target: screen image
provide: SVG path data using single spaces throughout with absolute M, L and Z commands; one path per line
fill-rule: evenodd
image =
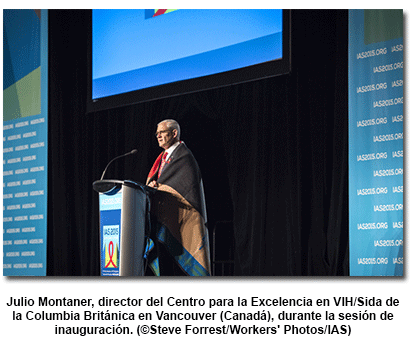
M 159 87 L 168 84 L 225 73 L 283 59 L 283 10 L 212 10 L 174 10 L 147 9 L 137 10 L 104 10 L 92 10 L 92 39 L 91 100 L 96 102 L 100 99 L 144 89 Z M 205 88 L 204 84 L 194 88 L 181 88 L 179 92 L 188 92 Z M 224 85 L 246 80 L 240 75 L 235 79 L 227 80 Z M 175 94 L 176 90 L 156 94 L 157 97 Z M 223 85 L 220 81 L 207 87 Z M 255 73 L 248 80 L 259 76 Z

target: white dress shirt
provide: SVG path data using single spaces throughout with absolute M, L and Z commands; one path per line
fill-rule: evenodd
M 175 143 L 166 150 L 164 151 L 167 152 L 166 161 L 167 162 L 169 158 L 175 149 L 179 146 L 182 141 L 178 141 Z

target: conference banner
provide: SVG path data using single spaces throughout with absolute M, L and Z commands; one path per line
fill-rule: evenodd
M 403 196 L 404 192 L 403 179 L 404 170 L 403 129 L 404 116 L 403 73 L 404 69 L 403 56 L 403 10 L 349 10 L 349 218 L 350 276 L 403 276 Z
M 120 249 L 121 233 L 121 220 L 122 198 L 122 191 L 118 189 L 106 194 L 100 193 L 99 197 L 100 213 L 100 234 L 101 238 L 100 242 L 101 254 L 101 276 L 119 276 Z
M 48 10 L 3 10 L 3 275 L 8 276 L 24 275 L 39 276 L 46 276 L 47 210 L 47 139 L 48 135 L 47 112 L 48 36 Z

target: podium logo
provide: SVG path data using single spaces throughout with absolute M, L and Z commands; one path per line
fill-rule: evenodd
M 118 244 L 114 245 L 113 241 L 110 241 L 108 245 L 105 246 L 105 268 L 118 268 L 118 253 L 119 249 L 118 248 Z
M 103 253 L 105 257 L 104 260 L 104 268 L 107 269 L 119 268 L 119 242 L 120 232 L 119 225 L 109 225 L 103 227 L 103 245 L 104 250 Z

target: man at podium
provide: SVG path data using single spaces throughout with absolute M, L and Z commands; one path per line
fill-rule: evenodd
M 210 264 L 208 231 L 206 226 L 207 220 L 203 186 L 201 174 L 197 163 L 193 155 L 184 142 L 180 140 L 180 127 L 176 120 L 167 119 L 162 121 L 157 125 L 156 136 L 159 145 L 163 150 L 154 163 L 148 175 L 146 184 L 156 189 L 151 200 L 152 228 L 151 238 L 146 253 L 149 265 L 155 275 L 165 276 L 180 275 L 203 276 L 210 275 Z

